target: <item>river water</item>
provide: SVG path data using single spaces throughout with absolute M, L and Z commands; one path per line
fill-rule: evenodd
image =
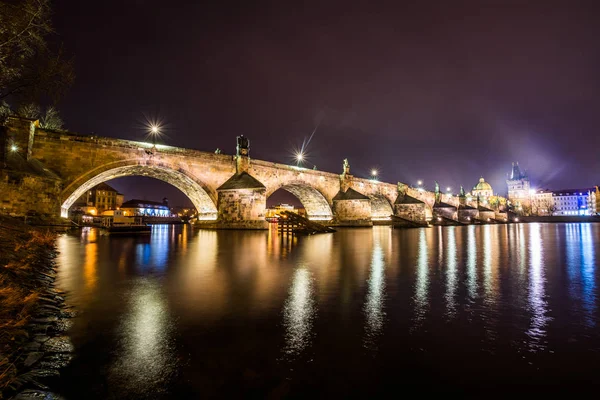
M 101 236 L 94 228 L 59 237 L 58 286 L 69 293 L 68 302 L 80 310 L 70 331 L 75 348 L 75 360 L 62 373 L 59 389 L 68 399 L 243 398 L 357 397 L 439 393 L 490 397 L 518 393 L 586 392 L 598 388 L 600 361 L 599 294 L 600 224 L 518 224 L 399 230 L 379 226 L 372 229 L 342 229 L 335 233 L 296 238 L 280 237 L 276 231 L 219 231 L 195 230 L 188 226 L 155 225 L 149 238 L 120 238 Z

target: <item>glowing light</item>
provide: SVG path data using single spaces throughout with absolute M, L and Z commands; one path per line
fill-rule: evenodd
M 304 155 L 303 153 L 299 153 L 296 155 L 296 159 L 298 162 L 302 162 L 304 159 Z
M 378 175 L 378 170 L 376 169 L 372 169 L 371 172 L 371 174 L 375 179 Z
M 451 190 L 451 187 L 447 187 L 446 190 L 448 192 L 452 191 Z
M 423 184 L 422 180 L 418 180 L 417 183 L 418 186 L 421 186 Z
M 437 218 L 438 221 L 442 221 L 442 218 L 440 217 Z
M 158 134 L 160 130 L 160 128 L 158 126 L 154 125 L 150 127 L 150 132 L 154 134 Z
M 520 219 L 516 218 L 515 217 L 514 222 L 519 222 L 519 220 Z
M 287 300 L 284 307 L 284 325 L 286 329 L 286 347 L 285 352 L 289 355 L 298 355 L 307 347 L 311 340 L 311 334 L 315 310 L 311 275 L 309 271 L 302 266 L 295 271 Z
M 10 149 L 12 152 L 16 152 L 18 149 L 18 147 L 17 146 L 13 144 L 14 145 L 11 145 Z

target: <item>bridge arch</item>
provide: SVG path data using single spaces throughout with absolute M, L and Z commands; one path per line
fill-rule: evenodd
M 119 163 L 105 165 L 91 170 L 77 178 L 63 190 L 61 197 L 61 217 L 68 217 L 68 210 L 86 191 L 105 181 L 126 176 L 144 176 L 154 178 L 169 183 L 184 193 L 190 200 L 196 208 L 200 218 L 207 220 L 217 220 L 217 210 L 214 199 L 216 195 L 210 196 L 212 191 L 185 171 L 158 164 L 143 164 L 137 163 L 123 165 Z
M 278 189 L 282 189 L 294 195 L 301 202 L 305 209 L 307 214 L 307 217 L 312 220 L 320 220 L 327 221 L 333 219 L 333 213 L 330 205 L 325 196 L 317 189 L 306 182 L 294 181 L 285 183 L 273 188 L 267 192 L 267 198 Z
M 371 201 L 371 217 L 373 221 L 382 220 L 389 220 L 394 213 L 394 211 L 390 202 L 386 196 L 382 194 L 376 194 L 374 195 L 370 195 L 369 197 Z

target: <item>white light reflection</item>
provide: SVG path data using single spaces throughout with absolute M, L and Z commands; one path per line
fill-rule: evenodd
M 594 318 L 596 305 L 595 265 L 594 239 L 591 231 L 592 229 L 589 223 L 580 225 L 581 233 L 581 242 L 582 261 L 581 265 L 582 269 L 582 288 L 583 306 L 586 313 L 586 324 L 591 328 L 595 327 L 596 323 Z
M 475 231 L 476 227 L 472 225 L 468 227 L 467 261 L 467 283 L 470 302 L 473 303 L 477 296 L 478 285 L 477 284 L 477 246 L 475 236 Z
M 457 286 L 457 269 L 456 246 L 455 227 L 448 227 L 448 240 L 446 244 L 446 258 L 447 262 L 446 267 L 447 267 L 446 274 L 447 288 L 445 296 L 447 309 L 447 316 L 451 318 L 456 315 L 456 304 L 455 297 Z
M 530 255 L 528 308 L 532 314 L 529 330 L 526 332 L 530 339 L 529 345 L 530 351 L 534 352 L 545 349 L 546 326 L 551 318 L 546 315 L 548 311 L 544 285 L 545 285 L 545 279 L 543 261 L 543 247 L 539 224 L 531 224 L 530 227 L 529 243 Z
M 421 229 L 419 233 L 419 241 L 418 250 L 419 252 L 417 262 L 417 273 L 415 287 L 415 294 L 414 298 L 415 306 L 415 323 L 420 324 L 425 319 L 425 315 L 427 311 L 428 302 L 429 274 L 428 256 L 426 236 L 425 230 Z
M 385 315 L 383 308 L 383 301 L 385 285 L 385 265 L 384 256 L 380 242 L 375 240 L 368 283 L 368 289 L 365 307 L 366 321 L 366 335 L 365 346 L 369 348 L 374 348 L 383 326 Z
M 485 303 L 489 305 L 494 303 L 493 291 L 492 272 L 492 267 L 491 263 L 492 259 L 492 245 L 491 241 L 490 224 L 483 227 L 484 231 L 483 238 L 483 283 L 485 294 Z
M 291 286 L 289 292 L 289 296 L 284 307 L 284 325 L 286 329 L 286 346 L 284 351 L 289 355 L 298 355 L 309 345 L 311 338 L 311 333 L 314 316 L 316 310 L 313 298 L 313 292 L 311 274 L 305 267 L 298 267 L 294 273 Z
M 122 356 L 117 359 L 111 368 L 110 380 L 111 385 L 122 386 L 132 393 L 156 394 L 166 389 L 169 378 L 175 369 L 176 359 L 171 341 L 171 323 L 167 307 L 164 303 L 160 282 L 147 280 L 137 282 L 130 296 L 131 302 L 121 322 L 119 330 L 121 352 Z

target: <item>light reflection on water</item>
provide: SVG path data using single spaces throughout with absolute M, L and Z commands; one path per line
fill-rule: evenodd
M 547 325 L 550 319 L 547 315 L 548 311 L 548 305 L 546 300 L 545 289 L 546 280 L 545 279 L 543 253 L 543 242 L 541 236 L 539 224 L 530 225 L 530 264 L 529 269 L 530 273 L 529 296 L 529 308 L 532 313 L 530 327 L 526 332 L 530 339 L 529 347 L 531 351 L 537 351 L 545 349 L 547 330 Z
M 452 368 L 438 361 L 447 352 L 457 352 L 477 382 L 496 382 L 494 375 L 479 371 L 481 353 L 494 355 L 486 361 L 509 376 L 542 372 L 515 369 L 514 359 L 522 360 L 525 369 L 534 358 L 550 351 L 561 356 L 544 362 L 556 370 L 563 368 L 563 361 L 571 361 L 568 343 L 576 343 L 580 350 L 600 348 L 600 333 L 596 331 L 598 316 L 598 253 L 594 248 L 600 233 L 600 225 L 584 224 L 549 225 L 531 224 L 503 226 L 478 226 L 404 230 L 375 227 L 371 230 L 340 229 L 336 234 L 305 237 L 282 237 L 273 229 L 267 232 L 204 231 L 188 227 L 154 226 L 150 238 L 110 238 L 88 229 L 75 236 L 61 236 L 58 241 L 59 286 L 69 292 L 69 301 L 81 311 L 71 332 L 78 353 L 72 368 L 63 374 L 65 382 L 82 382 L 64 389 L 73 399 L 90 387 L 90 399 L 111 398 L 177 397 L 244 397 L 247 387 L 255 388 L 273 381 L 320 383 L 318 376 L 338 377 L 353 384 L 396 384 L 373 377 L 390 370 L 385 360 L 394 360 L 393 371 L 453 374 Z M 565 331 L 564 326 L 586 327 L 587 331 Z M 225 396 L 229 388 L 239 388 L 235 396 Z M 369 362 L 360 363 L 366 347 Z M 567 313 L 554 312 L 565 307 Z
M 457 288 L 457 258 L 456 254 L 457 246 L 455 234 L 456 227 L 449 227 L 447 231 L 446 254 L 446 291 L 445 295 L 447 311 L 447 316 L 452 319 L 456 314 L 456 303 L 455 296 Z
M 566 229 L 569 245 L 567 246 L 566 253 L 567 269 L 570 283 L 569 290 L 571 297 L 581 305 L 581 310 L 584 315 L 584 322 L 587 327 L 592 328 L 596 326 L 595 314 L 597 306 L 596 281 L 596 270 L 594 240 L 593 232 L 591 224 L 567 224 Z
M 384 309 L 385 271 L 385 265 L 384 256 L 380 241 L 376 239 L 374 245 L 369 278 L 367 283 L 368 287 L 365 305 L 366 323 L 365 329 L 366 333 L 365 343 L 367 348 L 377 348 L 377 339 L 381 332 L 384 322 L 385 314 Z
M 299 266 L 294 272 L 288 298 L 284 307 L 284 325 L 286 328 L 286 345 L 284 351 L 290 355 L 299 355 L 305 348 L 309 346 L 312 334 L 311 330 L 315 312 L 315 307 L 312 290 L 311 275 L 309 271 L 303 266 Z
M 129 302 L 124 305 L 126 311 L 117 329 L 116 336 L 118 341 L 117 348 L 119 355 L 114 361 L 109 370 L 109 385 L 119 386 L 121 390 L 131 393 L 138 393 L 145 396 L 156 395 L 165 390 L 164 388 L 176 366 L 176 358 L 173 341 L 171 337 L 172 328 L 160 282 L 153 280 L 144 280 L 134 287 L 128 295 Z
M 467 253 L 467 284 L 469 296 L 469 300 L 472 304 L 477 296 L 478 287 L 477 282 L 477 245 L 475 236 L 476 226 L 468 226 Z
M 426 237 L 427 231 L 423 229 L 419 230 L 418 243 L 418 253 L 417 266 L 414 301 L 415 305 L 415 325 L 418 326 L 426 317 L 428 305 L 429 272 L 428 253 Z

